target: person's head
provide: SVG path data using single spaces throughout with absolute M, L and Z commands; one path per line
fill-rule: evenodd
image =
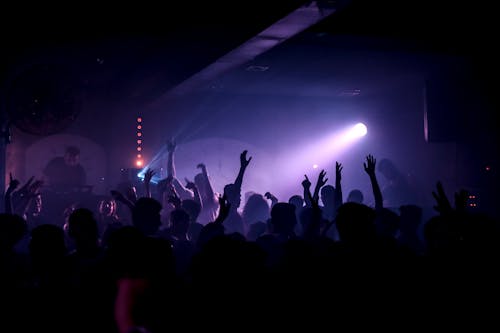
M 70 166 L 75 166 L 79 164 L 80 153 L 80 149 L 78 147 L 74 146 L 71 146 L 67 147 L 65 152 L 64 159 L 65 163 Z
M 296 224 L 297 224 L 297 218 L 295 212 L 295 205 L 283 202 L 277 202 L 271 210 L 271 225 L 274 233 L 285 234 L 292 234 Z
M 254 192 L 248 199 L 243 209 L 243 218 L 246 224 L 251 224 L 261 222 L 265 222 L 270 216 L 270 209 L 268 203 L 264 197 L 260 194 Z
M 330 185 L 326 185 L 322 187 L 320 191 L 321 196 L 321 200 L 324 206 L 328 206 L 333 205 L 335 194 L 335 190 L 334 186 Z
M 182 236 L 180 235 L 186 236 L 188 232 L 190 221 L 190 217 L 188 213 L 182 209 L 174 209 L 170 214 L 170 222 L 172 233 L 172 234 L 178 236 Z
M 346 202 L 348 202 L 363 203 L 364 197 L 362 192 L 358 189 L 354 189 L 349 192 Z
M 132 211 L 132 221 L 133 225 L 143 232 L 146 235 L 152 235 L 158 232 L 158 230 L 161 224 L 161 217 L 160 213 L 162 209 L 161 203 L 156 200 L 152 198 L 145 197 L 141 197 L 136 202 Z
M 12 249 L 22 238 L 28 231 L 28 226 L 26 221 L 21 217 L 17 215 L 4 213 L 0 213 L 0 255 L 3 251 Z
M 339 235 L 341 241 L 346 242 L 352 242 L 360 244 L 374 239 L 376 235 L 376 229 L 375 222 L 376 214 L 375 210 L 366 205 L 353 202 L 348 202 L 341 205 L 338 210 L 336 220 L 336 224 Z
M 288 203 L 294 205 L 295 207 L 295 211 L 298 215 L 304 206 L 304 200 L 300 195 L 296 194 L 294 195 L 293 195 L 288 199 Z
M 225 185 L 224 189 L 224 193 L 226 196 L 228 201 L 231 205 L 231 209 L 236 209 L 240 206 L 241 200 L 241 194 L 238 187 L 234 184 L 230 183 L 232 184 L 229 184 Z
M 190 199 L 184 199 L 186 200 L 182 200 L 181 205 L 182 209 L 189 214 L 190 220 L 192 222 L 196 222 L 200 213 L 202 208 L 200 204 L 194 200 Z
M 90 244 L 95 244 L 98 239 L 98 226 L 92 211 L 88 209 L 84 208 L 76 208 L 70 215 L 68 221 L 68 235 L 75 240 L 77 245 Z
M 378 164 L 378 171 L 388 180 L 394 180 L 398 178 L 399 174 L 399 172 L 394 163 L 390 160 L 386 158 L 383 158 Z

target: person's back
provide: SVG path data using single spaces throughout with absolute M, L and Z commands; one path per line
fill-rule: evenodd
M 414 204 L 418 202 L 416 191 L 410 184 L 405 174 L 400 171 L 390 159 L 384 158 L 378 164 L 378 170 L 384 177 L 386 181 L 386 185 L 382 188 L 383 204 L 385 208 L 398 209 L 401 205 Z

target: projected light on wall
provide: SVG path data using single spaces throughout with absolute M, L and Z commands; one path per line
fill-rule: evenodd
M 335 167 L 335 161 L 342 160 L 342 155 L 346 152 L 368 134 L 367 126 L 363 123 L 359 122 L 346 125 L 335 130 L 331 133 L 318 139 L 311 138 L 302 147 L 298 147 L 292 152 L 285 152 L 284 155 L 280 156 L 276 162 L 276 166 L 286 166 L 286 170 L 280 167 L 276 176 L 282 180 L 284 184 L 296 184 L 303 180 L 304 174 L 310 173 L 310 176 L 319 172 L 321 169 L 330 170 Z

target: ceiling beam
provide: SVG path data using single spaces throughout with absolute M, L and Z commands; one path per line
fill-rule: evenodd
M 334 13 L 336 8 L 328 6 L 323 6 L 321 1 L 313 1 L 308 4 L 300 7 L 262 31 L 239 46 L 221 57 L 206 67 L 167 91 L 150 104 L 152 107 L 161 106 L 162 102 L 174 96 L 184 95 L 190 93 L 198 87 L 205 85 L 209 83 L 222 74 L 243 64 L 251 60 L 308 28 Z

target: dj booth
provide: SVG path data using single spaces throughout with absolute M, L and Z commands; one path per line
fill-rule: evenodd
M 54 224 L 63 226 L 65 219 L 65 211 L 71 207 L 76 208 L 87 208 L 94 212 L 96 217 L 98 213 L 98 205 L 100 200 L 105 196 L 92 193 L 93 186 L 89 185 L 86 186 L 78 186 L 67 188 L 58 187 L 58 188 L 48 186 L 44 188 L 41 194 L 42 196 L 42 202 L 44 214 L 52 220 Z

